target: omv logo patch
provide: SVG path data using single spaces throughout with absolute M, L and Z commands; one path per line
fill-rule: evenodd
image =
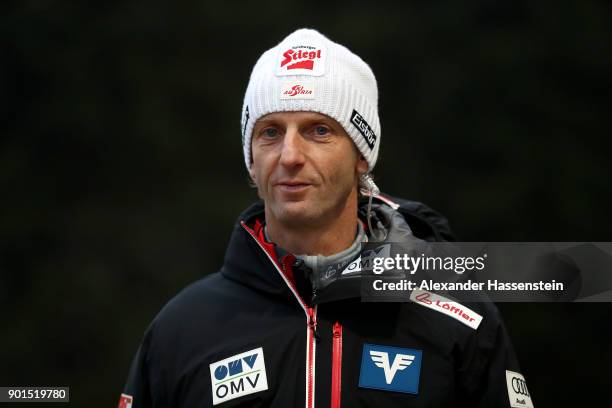
M 413 349 L 371 344 L 365 343 L 363 349 L 359 382 L 359 387 L 385 390 L 408 393 L 417 394 L 418 390 L 422 357 L 422 351 Z
M 212 390 L 213 404 L 214 405 L 243 396 L 266 390 L 268 389 L 267 378 L 263 352 L 261 347 L 221 360 L 215 363 L 210 364 L 210 370 Z

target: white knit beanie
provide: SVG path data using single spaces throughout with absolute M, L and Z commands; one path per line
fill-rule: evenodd
M 324 114 L 336 120 L 345 130 L 369 164 L 369 172 L 373 169 L 377 159 L 380 142 L 380 123 L 378 115 L 378 93 L 376 80 L 370 67 L 360 58 L 345 47 L 330 40 L 315 30 L 309 29 L 299 29 L 288 36 L 277 46 L 263 53 L 253 68 L 245 96 L 242 111 L 242 142 L 247 169 L 251 168 L 251 140 L 254 124 L 261 117 L 272 112 L 295 111 L 311 111 Z

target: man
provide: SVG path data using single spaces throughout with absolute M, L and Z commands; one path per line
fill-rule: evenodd
M 359 407 L 377 406 L 394 407 L 533 407 L 501 319 L 492 304 L 461 305 L 429 292 L 409 302 L 362 303 L 356 280 L 362 243 L 396 240 L 413 241 L 440 241 L 453 239 L 446 220 L 422 204 L 381 196 L 369 175 L 376 162 L 381 140 L 376 79 L 367 64 L 349 50 L 312 30 L 300 29 L 261 56 L 253 70 L 245 96 L 242 120 L 242 138 L 246 166 L 262 200 L 240 215 L 229 244 L 222 269 L 188 287 L 166 305 L 147 330 L 134 361 L 119 407 L 207 407 L 211 406 L 300 407 L 330 406 Z M 437 303 L 461 310 L 461 316 L 435 309 Z M 371 202 L 360 201 L 360 185 Z

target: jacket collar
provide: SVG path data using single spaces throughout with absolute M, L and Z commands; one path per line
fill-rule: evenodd
M 295 304 L 296 291 L 291 270 L 295 257 L 290 254 L 281 259 L 277 259 L 275 245 L 266 243 L 261 230 L 262 222 L 265 218 L 264 205 L 262 201 L 258 201 L 246 209 L 239 217 L 234 226 L 225 256 L 224 264 L 221 270 L 222 275 L 232 280 L 268 295 L 282 298 L 289 302 Z M 378 199 L 387 206 L 397 210 L 400 223 L 406 225 L 407 231 L 419 238 L 429 241 L 454 240 L 445 218 L 421 203 L 383 196 Z M 361 201 L 359 213 L 362 219 L 366 205 L 366 201 Z
M 227 278 L 261 292 L 268 296 L 279 297 L 295 304 L 295 296 L 292 292 L 290 270 L 290 265 L 296 258 L 290 255 L 281 260 L 277 258 L 274 244 L 266 243 L 263 239 L 262 222 L 265 218 L 263 201 L 258 201 L 245 210 L 239 217 L 234 226 L 225 256 L 224 264 L 220 273 Z

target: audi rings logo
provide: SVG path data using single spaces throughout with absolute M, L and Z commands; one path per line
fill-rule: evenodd
M 510 406 L 512 408 L 534 408 L 534 406 L 523 375 L 517 372 L 506 370 L 506 382 Z
M 518 394 L 526 396 L 526 397 L 530 397 L 527 386 L 525 380 L 522 379 L 517 377 L 513 377 L 511 381 L 513 391 L 517 393 Z

